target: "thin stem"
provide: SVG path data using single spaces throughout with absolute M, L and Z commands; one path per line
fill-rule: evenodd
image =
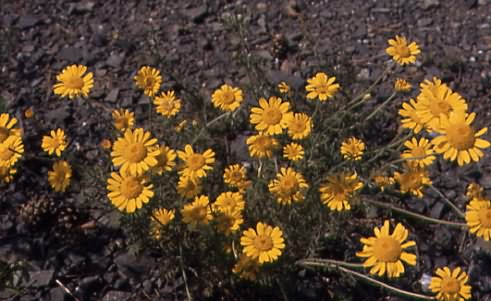
M 320 100 L 318 100 L 317 99 L 316 104 L 314 111 L 312 115 L 311 120 L 314 121 L 314 119 L 320 109 Z
M 391 95 L 381 104 L 369 115 L 366 117 L 365 121 L 367 121 L 374 117 L 377 113 L 381 111 L 391 100 L 395 97 L 396 93 L 397 92 L 393 92 L 392 95 Z
M 343 266 L 353 268 L 363 268 L 363 264 L 361 263 L 353 263 L 342 261 L 331 259 L 330 259 L 309 258 L 303 259 L 296 263 L 301 265 L 305 264 L 314 263 L 329 265 Z
M 430 189 L 437 193 L 457 214 L 463 218 L 465 217 L 465 214 L 454 204 L 441 192 L 436 188 L 432 185 L 429 185 Z
M 180 266 L 184 283 L 188 301 L 192 301 L 192 297 L 189 290 L 187 282 L 187 278 L 186 274 L 184 270 L 183 256 L 182 251 L 182 247 L 183 246 L 179 245 L 179 258 Z
M 206 124 L 200 131 L 192 141 L 191 144 L 192 145 L 204 134 L 205 130 L 213 124 L 230 115 L 229 111 L 218 116 L 212 120 L 206 123 Z
M 361 93 L 348 103 L 348 106 L 350 106 L 355 103 L 356 103 L 361 99 L 368 93 L 371 92 L 374 87 L 379 84 L 382 79 L 389 73 L 392 68 L 391 64 L 390 66 L 389 64 L 384 71 L 366 90 Z

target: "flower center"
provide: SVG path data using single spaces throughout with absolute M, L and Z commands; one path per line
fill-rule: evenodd
M 242 173 L 239 171 L 235 171 L 231 173 L 231 179 L 236 182 L 237 182 L 241 181 L 242 177 Z
M 422 157 L 426 155 L 426 151 L 424 147 L 417 147 L 413 148 L 411 152 L 414 157 Z
M 460 289 L 460 285 L 458 280 L 454 278 L 450 277 L 444 277 L 441 282 L 441 291 L 448 294 L 455 294 L 459 293 Z
M 258 235 L 254 240 L 254 242 L 253 243 L 255 248 L 261 252 L 263 252 L 271 250 L 273 247 L 273 242 L 270 236 L 264 235 Z
M 0 160 L 8 160 L 13 156 L 13 152 L 7 147 L 1 147 L 0 145 Z
M 271 140 L 269 137 L 265 136 L 261 136 L 256 139 L 256 148 L 261 152 L 263 152 L 268 151 L 271 145 Z
M 447 115 L 450 111 L 451 107 L 448 102 L 443 99 L 435 97 L 436 98 L 431 99 L 430 106 L 430 110 L 433 115 L 436 116 L 443 114 Z
M 400 184 L 401 182 L 401 186 L 403 186 L 407 189 L 419 189 L 421 185 L 421 175 L 417 172 L 410 172 L 412 171 L 402 174 Z
M 290 125 L 290 130 L 293 132 L 298 133 L 302 133 L 306 128 L 306 123 L 301 121 L 302 120 L 294 120 Z
M 281 182 L 282 189 L 285 194 L 292 194 L 298 190 L 298 182 L 296 178 L 293 176 L 289 175 L 284 177 L 283 178 Z
M 408 45 L 403 44 L 405 45 L 400 45 L 396 46 L 396 51 L 399 56 L 403 58 L 407 58 L 411 55 L 410 52 L 409 47 L 406 46 Z
M 194 171 L 201 169 L 205 164 L 206 162 L 204 157 L 200 154 L 193 154 L 191 155 L 190 155 L 187 161 L 187 164 L 188 168 Z
M 136 142 L 138 143 L 133 143 L 128 146 L 125 151 L 124 157 L 130 162 L 132 163 L 136 163 L 140 162 L 145 158 L 147 154 L 147 150 L 145 146 L 141 143 Z
M 271 107 L 266 109 L 265 109 L 263 113 L 263 120 L 266 124 L 270 125 L 274 125 L 278 124 L 281 120 L 283 115 L 281 111 L 277 108 L 275 107 Z
M 479 212 L 479 219 L 481 223 L 482 227 L 489 228 L 491 228 L 491 208 L 489 209 L 481 209 Z
M 235 101 L 235 97 L 233 92 L 231 91 L 224 91 L 222 95 L 222 102 L 225 104 L 230 104 L 234 102 Z
M 8 137 L 10 132 L 6 127 L 0 127 L 0 143 L 5 141 Z
M 449 143 L 458 150 L 466 150 L 472 148 L 474 145 L 475 140 L 474 131 L 469 125 L 463 122 L 456 124 L 452 124 L 447 130 L 447 134 Z
M 191 210 L 190 215 L 191 219 L 195 221 L 201 221 L 205 219 L 206 217 L 207 212 L 207 208 L 203 206 L 199 206 L 195 207 Z
M 400 243 L 395 239 L 389 236 L 379 237 L 374 244 L 373 249 L 373 253 L 377 260 L 383 262 L 395 262 L 399 259 L 402 249 Z
M 167 111 L 171 111 L 174 107 L 174 102 L 171 100 L 165 99 L 167 100 L 162 101 L 160 104 L 160 105 L 163 109 L 163 110 Z
M 73 76 L 69 78 L 64 82 L 64 84 L 65 86 L 70 89 L 79 89 L 83 88 L 84 84 L 83 79 L 80 77 Z
M 136 177 L 130 176 L 123 180 L 120 187 L 121 193 L 126 199 L 134 199 L 138 197 L 142 192 L 143 191 L 143 187 L 139 180 Z
M 123 129 L 128 128 L 129 124 L 128 119 L 129 118 L 121 117 L 115 120 L 115 127 L 118 129 Z
M 149 88 L 153 88 L 155 81 L 153 77 L 145 77 L 144 81 L 145 87 Z

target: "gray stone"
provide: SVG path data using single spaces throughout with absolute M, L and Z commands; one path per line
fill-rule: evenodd
M 370 70 L 368 68 L 364 68 L 360 70 L 360 71 L 357 75 L 357 79 L 360 80 L 365 81 L 369 79 L 370 79 Z
M 105 99 L 106 101 L 114 103 L 117 101 L 119 93 L 119 89 L 117 88 L 113 88 L 108 94 Z
M 122 54 L 112 53 L 105 63 L 110 66 L 116 68 L 120 67 L 120 66 L 123 61 L 125 57 L 125 55 L 123 52 Z
M 206 5 L 200 5 L 200 6 L 184 10 L 183 14 L 191 20 L 196 23 L 198 23 L 202 22 L 207 15 L 208 13 L 208 9 Z
M 29 277 L 32 282 L 32 286 L 35 287 L 39 287 L 48 286 L 51 282 L 53 279 L 54 274 L 54 270 L 43 270 L 41 271 L 29 272 Z
M 440 6 L 440 1 L 438 0 L 422 0 L 420 4 L 420 6 L 423 10 L 427 10 L 432 8 L 436 8 Z
M 21 29 L 26 29 L 32 27 L 36 25 L 40 22 L 40 20 L 37 16 L 29 15 L 25 15 L 20 17 L 17 23 L 17 27 Z
M 61 287 L 58 286 L 51 289 L 50 290 L 50 295 L 51 301 L 63 301 L 65 297 L 66 293 L 65 292 Z
M 69 62 L 73 63 L 80 62 L 80 61 L 82 57 L 82 52 L 80 48 L 72 47 L 66 47 L 68 48 L 63 48 L 59 51 L 58 56 L 59 59 L 68 61 Z
M 479 181 L 480 185 L 485 189 L 491 189 L 491 175 L 484 175 Z
M 130 296 L 131 298 L 131 293 L 127 292 L 119 291 L 110 291 L 106 293 L 102 299 L 102 301 L 124 301 L 129 300 Z

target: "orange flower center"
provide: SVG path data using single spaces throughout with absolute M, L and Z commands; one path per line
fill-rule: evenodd
M 72 76 L 70 77 L 64 81 L 64 84 L 67 88 L 72 89 L 82 89 L 84 85 L 84 82 L 82 78 L 78 76 Z
M 265 109 L 263 113 L 263 120 L 266 124 L 271 125 L 275 125 L 279 123 L 282 119 L 283 115 L 281 111 L 278 108 L 274 107 L 270 107 L 266 109 Z
M 448 294 L 455 294 L 459 293 L 460 289 L 460 284 L 458 280 L 454 278 L 450 277 L 446 276 L 448 277 L 444 277 L 441 282 L 441 291 Z
M 259 136 L 255 141 L 255 146 L 258 150 L 260 152 L 265 152 L 269 150 L 272 144 L 271 142 L 271 138 L 267 136 Z
M 233 171 L 230 176 L 231 180 L 231 181 L 236 182 L 240 182 L 242 179 L 242 172 L 240 171 Z
M 388 236 L 384 236 L 386 237 L 381 237 L 377 238 L 373 246 L 373 254 L 378 261 L 385 262 L 396 262 L 399 258 L 401 254 L 402 250 L 400 243 L 395 238 Z
M 411 151 L 412 155 L 415 157 L 421 157 L 426 156 L 426 149 L 423 147 L 421 147 L 417 146 L 419 147 L 414 147 Z
M 141 183 L 138 179 L 138 178 L 132 176 L 128 176 L 123 180 L 121 184 L 120 189 L 122 196 L 129 200 L 130 199 L 134 199 L 138 197 L 142 192 L 143 191 L 143 187 Z
M 167 164 L 168 160 L 167 155 L 165 152 L 161 152 L 156 158 L 158 162 L 158 165 L 163 167 Z
M 0 143 L 4 142 L 8 137 L 10 132 L 8 128 L 4 127 L 0 127 Z
M 264 235 L 258 235 L 254 240 L 253 244 L 256 249 L 260 252 L 263 252 L 271 250 L 273 247 L 273 242 L 270 236 Z
M 14 154 L 7 146 L 3 147 L 0 146 L 0 160 L 9 160 L 13 155 Z
M 402 58 L 407 58 L 411 55 L 409 47 L 404 43 L 402 44 L 398 44 L 400 45 L 395 46 L 396 50 L 396 53 Z
M 195 206 L 189 213 L 189 217 L 190 215 L 191 220 L 198 222 L 203 221 L 206 219 L 207 211 L 207 207 L 201 206 Z
M 451 107 L 448 102 L 443 99 L 437 97 L 430 99 L 430 112 L 435 116 L 441 116 L 439 115 L 443 114 L 447 115 L 451 111 Z
M 457 124 L 452 124 L 447 128 L 447 132 L 448 140 L 451 145 L 458 150 L 466 150 L 470 149 L 474 147 L 475 139 L 475 132 L 466 122 L 461 122 Z
M 282 178 L 280 183 L 281 187 L 281 192 L 283 192 L 285 194 L 290 195 L 294 193 L 298 190 L 298 182 L 295 176 L 291 175 L 287 175 Z
M 147 150 L 145 146 L 141 143 L 137 142 L 129 145 L 126 149 L 124 155 L 125 159 L 132 163 L 138 163 L 142 161 L 147 155 Z
M 401 186 L 403 186 L 406 190 L 410 190 L 412 189 L 416 190 L 420 188 L 422 184 L 421 177 L 422 179 L 422 175 L 415 171 L 409 171 L 401 175 L 400 181 L 399 181 Z
M 187 161 L 187 167 L 193 171 L 196 171 L 200 169 L 205 165 L 206 161 L 203 155 L 199 154 L 193 154 L 191 155 L 190 155 Z
M 159 105 L 163 110 L 164 111 L 169 112 L 173 110 L 174 108 L 174 103 L 172 99 L 165 99 L 161 101 Z
M 228 90 L 222 92 L 222 101 L 223 103 L 229 105 L 227 104 L 232 104 L 235 100 L 235 96 L 233 92 L 234 91 Z
M 155 83 L 155 79 L 151 76 L 146 76 L 144 80 L 144 84 L 146 88 L 153 88 Z
M 307 126 L 306 122 L 301 121 L 303 120 L 295 119 L 294 121 L 290 123 L 289 128 L 291 132 L 297 133 L 301 133 L 305 130 Z
M 479 212 L 479 219 L 481 223 L 482 227 L 489 228 L 491 228 L 491 208 L 487 208 L 489 209 L 481 209 Z
M 124 117 L 120 117 L 115 120 L 115 127 L 119 130 L 124 129 L 129 127 L 129 122 L 128 118 Z

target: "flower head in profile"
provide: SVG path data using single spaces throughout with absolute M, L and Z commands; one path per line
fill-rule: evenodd
M 290 90 L 290 87 L 286 82 L 282 81 L 278 84 L 277 88 L 278 86 L 278 91 L 283 94 L 287 94 Z
M 231 112 L 239 108 L 243 100 L 243 93 L 241 89 L 224 84 L 212 94 L 212 102 L 214 106 L 222 110 Z
M 303 159 L 305 154 L 303 146 L 299 144 L 295 143 L 290 143 L 283 148 L 283 157 L 291 161 L 298 161 Z
M 337 77 L 329 77 L 326 73 L 318 72 L 315 76 L 307 80 L 308 84 L 305 89 L 308 93 L 306 97 L 310 100 L 318 99 L 322 102 L 330 99 L 337 93 L 341 86 L 337 83 L 335 83 Z
M 288 117 L 292 114 L 290 111 L 290 106 L 289 102 L 283 102 L 279 97 L 271 96 L 268 101 L 266 99 L 262 98 L 259 99 L 259 103 L 260 107 L 255 107 L 251 108 L 250 123 L 255 126 L 255 129 L 260 132 L 262 132 L 267 135 L 272 135 L 281 134 L 286 127 L 287 129 L 287 123 Z
M 92 71 L 87 73 L 87 67 L 83 65 L 70 65 L 63 70 L 57 77 L 57 82 L 53 87 L 55 94 L 72 99 L 80 95 L 87 97 L 94 84 Z
M 99 146 L 105 150 L 107 150 L 111 149 L 112 146 L 112 142 L 110 140 L 105 138 L 100 141 Z
M 121 167 L 121 173 L 124 174 L 128 173 L 131 175 L 137 176 L 141 175 L 157 164 L 158 162 L 156 158 L 160 153 L 159 148 L 151 148 L 157 143 L 157 139 L 151 137 L 150 132 L 145 132 L 143 128 L 138 128 L 134 130 L 129 129 L 124 132 L 124 136 L 117 139 L 113 146 L 113 150 L 111 153 L 113 164 L 117 167 Z
M 159 175 L 162 175 L 164 172 L 172 170 L 176 164 L 175 159 L 176 161 L 176 152 L 172 149 L 167 146 L 155 146 L 153 147 L 158 148 L 160 154 L 156 156 L 157 162 L 157 164 L 151 169 Z
M 363 183 L 359 181 L 356 173 L 347 173 L 343 172 L 328 177 L 326 182 L 319 189 L 321 194 L 320 198 L 323 203 L 332 210 L 340 211 L 345 210 L 351 210 L 351 201 L 355 192 L 363 187 Z
M 11 117 L 10 114 L 6 113 L 2 113 L 1 115 L 0 113 L 0 143 L 4 142 L 8 137 L 13 136 L 21 136 L 21 132 L 20 129 L 14 127 L 16 126 L 17 120 L 15 117 Z
M 265 223 L 257 222 L 256 229 L 250 228 L 243 232 L 240 242 L 243 249 L 244 254 L 254 260 L 261 264 L 275 261 L 281 254 L 285 246 L 283 234 L 279 227 L 273 227 Z
M 432 277 L 429 287 L 433 293 L 437 293 L 436 299 L 440 301 L 463 301 L 471 298 L 471 286 L 466 284 L 468 280 L 468 276 L 466 272 L 462 271 L 460 267 L 450 270 L 447 266 L 442 268 L 438 268 L 435 272 L 436 276 Z
M 60 192 L 65 192 L 70 183 L 72 175 L 72 169 L 69 163 L 65 160 L 61 160 L 53 163 L 53 169 L 48 172 L 48 181 L 50 185 L 55 191 Z
M 296 113 L 294 114 L 289 114 L 286 119 L 287 126 L 288 130 L 288 135 L 294 140 L 298 140 L 303 139 L 307 137 L 311 134 L 312 126 L 312 119 L 307 114 L 303 113 Z
M 467 187 L 466 191 L 466 195 L 469 199 L 470 200 L 475 200 L 473 199 L 480 200 L 485 200 L 484 196 L 483 194 L 484 190 L 482 186 L 476 183 L 470 183 Z
M 404 145 L 407 149 L 401 154 L 401 158 L 406 159 L 409 164 L 413 164 L 423 168 L 424 167 L 431 165 L 436 158 L 433 151 L 432 144 L 430 144 L 429 140 L 425 138 L 420 138 L 419 141 L 414 137 L 410 140 L 405 141 Z
M 269 191 L 275 195 L 277 202 L 283 205 L 289 205 L 293 202 L 299 202 L 303 200 L 306 191 L 309 186 L 303 176 L 303 175 L 297 172 L 291 168 L 286 168 L 282 167 L 277 175 L 276 179 L 272 180 L 268 185 Z
M 133 129 L 133 128 L 135 124 L 135 114 L 127 109 L 117 109 L 119 110 L 114 110 L 112 113 L 113 123 L 115 128 L 120 131 L 123 132 L 128 129 Z
M 160 71 L 154 68 L 146 66 L 142 66 L 134 78 L 137 87 L 143 90 L 145 95 L 152 97 L 159 91 L 162 82 L 162 78 L 160 74 Z
M 64 151 L 67 145 L 65 134 L 63 130 L 61 129 L 56 129 L 58 130 L 53 130 L 50 132 L 50 136 L 43 136 L 41 148 L 50 155 L 54 154 L 55 152 L 56 156 L 60 157 L 62 152 Z
M 386 53 L 391 56 L 394 61 L 401 65 L 411 64 L 416 61 L 416 56 L 421 52 L 418 45 L 414 42 L 409 43 L 405 37 L 396 35 L 395 39 L 389 39 L 388 44 L 390 46 L 386 49 Z
M 213 218 L 212 212 L 209 203 L 209 199 L 206 195 L 196 196 L 192 203 L 184 205 L 183 209 L 181 209 L 181 214 L 183 218 L 183 222 L 192 226 L 195 227 L 201 224 L 208 224 Z
M 395 80 L 394 85 L 394 91 L 401 93 L 405 93 L 410 91 L 412 87 L 412 86 L 408 81 L 399 78 Z
M 169 118 L 175 116 L 180 111 L 181 107 L 181 100 L 175 96 L 174 91 L 161 92 L 160 96 L 156 96 L 153 101 L 153 102 L 156 107 L 156 111 L 163 116 Z
M 187 177 L 191 179 L 191 181 L 195 181 L 206 176 L 207 172 L 213 169 L 212 165 L 214 164 L 215 160 L 215 154 L 212 149 L 208 149 L 202 153 L 195 153 L 191 145 L 187 144 L 184 149 L 184 151 L 179 151 L 177 152 L 180 159 L 184 162 L 184 166 L 179 172 L 180 175 Z
M 408 236 L 409 232 L 402 224 L 398 223 L 395 228 L 393 233 L 390 235 L 390 225 L 388 220 L 386 220 L 381 228 L 375 227 L 374 230 L 375 237 L 361 238 L 361 241 L 364 245 L 362 251 L 356 253 L 356 256 L 364 258 L 368 258 L 363 264 L 364 267 L 371 267 L 370 274 L 377 274 L 382 277 L 385 273 L 390 278 L 395 278 L 400 276 L 405 270 L 403 262 L 413 266 L 416 264 L 416 255 L 407 252 L 404 250 L 417 244 L 413 241 L 409 241 L 405 242 Z
M 354 137 L 350 137 L 342 142 L 342 144 L 340 150 L 341 153 L 346 160 L 361 160 L 363 154 L 365 149 L 365 145 L 363 141 Z
M 158 240 L 162 237 L 162 232 L 161 230 L 163 226 L 167 226 L 175 217 L 175 210 L 169 210 L 165 208 L 157 208 L 152 211 L 150 223 L 150 231 L 153 237 Z
M 434 145 L 434 149 L 436 153 L 443 154 L 444 159 L 452 161 L 456 160 L 459 166 L 473 162 L 478 162 L 484 155 L 481 149 L 489 148 L 490 142 L 479 137 L 487 132 L 487 127 L 477 131 L 471 125 L 476 115 L 475 113 L 466 114 L 462 112 L 454 112 L 448 117 L 442 117 L 440 124 L 441 128 L 439 131 L 442 135 L 433 138 L 431 143 Z
M 4 167 L 0 166 L 0 183 L 10 183 L 13 179 L 13 178 L 17 171 L 18 170 L 12 167 Z
M 245 202 L 244 198 L 241 193 L 237 192 L 223 192 L 218 196 L 216 200 L 213 204 L 213 209 L 216 211 L 222 211 L 233 210 L 231 211 L 239 210 L 239 211 L 244 209 L 245 207 Z
M 246 142 L 248 146 L 250 156 L 256 158 L 270 158 L 273 152 L 279 145 L 276 139 L 271 136 L 266 135 L 261 133 L 251 136 L 247 138 Z
M 394 172 L 394 180 L 399 184 L 401 192 L 406 193 L 410 193 L 416 197 L 421 198 L 423 195 L 423 189 L 428 185 L 432 185 L 432 182 L 428 175 L 428 171 L 424 168 L 419 167 L 413 164 L 405 164 L 404 170 L 402 173 Z
M 258 261 L 251 258 L 243 253 L 240 254 L 238 262 L 234 265 L 233 270 L 232 270 L 234 274 L 238 274 L 240 278 L 247 280 L 252 281 L 256 280 L 260 265 L 259 265 Z
M 247 178 L 247 171 L 244 165 L 237 164 L 233 164 L 226 167 L 223 175 L 224 183 L 232 187 L 238 188 L 239 190 L 246 189 L 251 185 L 251 180 L 250 182 Z
M 34 111 L 33 106 L 29 106 L 24 112 L 24 117 L 27 119 L 29 119 L 33 117 L 34 115 Z
M 422 130 L 427 127 L 418 114 L 416 109 L 417 103 L 414 99 L 410 99 L 409 102 L 403 102 L 402 107 L 399 111 L 399 115 L 404 118 L 401 121 L 401 127 L 410 129 L 416 134 Z
M 177 187 L 178 194 L 183 198 L 192 199 L 201 193 L 202 189 L 201 181 L 198 179 L 194 181 L 187 177 L 180 176 L 179 179 Z
M 13 166 L 22 156 L 24 152 L 24 147 L 23 142 L 21 137 L 16 135 L 9 136 L 4 142 L 0 143 L 0 167 L 5 167 L 9 168 Z
M 474 199 L 467 205 L 466 209 L 465 218 L 470 232 L 483 239 L 487 241 L 491 240 L 491 201 L 487 200 L 479 199 Z
M 237 209 L 226 208 L 219 211 L 214 212 L 215 216 L 215 220 L 217 225 L 217 229 L 222 233 L 226 235 L 229 235 L 238 231 L 243 223 L 244 221 L 242 214 L 242 211 Z
M 107 188 L 109 192 L 108 197 L 113 205 L 119 210 L 123 212 L 132 213 L 139 209 L 151 199 L 154 195 L 152 184 L 147 184 L 144 178 L 120 172 L 118 173 L 112 171 L 110 179 L 108 177 Z
M 377 174 L 373 176 L 372 179 L 376 186 L 383 192 L 385 189 L 386 188 L 394 184 L 395 182 L 394 178 L 381 174 Z

